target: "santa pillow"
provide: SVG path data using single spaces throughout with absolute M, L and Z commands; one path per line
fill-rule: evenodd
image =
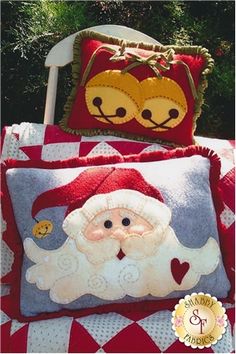
M 183 150 L 126 157 L 95 158 L 89 160 L 95 165 L 104 162 L 107 166 L 86 167 L 84 158 L 65 162 L 45 163 L 36 163 L 32 169 L 32 162 L 18 162 L 8 166 L 6 173 L 6 182 L 11 198 L 7 203 L 4 213 L 9 219 L 12 206 L 19 234 L 12 223 L 12 235 L 15 235 L 15 244 L 11 239 L 11 245 L 18 253 L 14 266 L 15 278 L 13 286 L 12 298 L 17 299 L 13 305 L 13 315 L 20 319 L 34 319 L 69 314 L 84 314 L 85 309 L 92 311 L 108 311 L 125 307 L 132 308 L 131 304 L 146 304 L 143 308 L 158 308 L 160 302 L 166 307 L 174 303 L 165 299 L 175 299 L 196 291 L 206 292 L 221 298 L 226 298 L 229 290 L 229 284 L 223 264 L 218 238 L 223 234 L 218 214 L 222 206 L 218 197 L 219 160 L 215 155 L 204 149 L 195 148 Z M 23 248 L 19 248 L 22 239 Z

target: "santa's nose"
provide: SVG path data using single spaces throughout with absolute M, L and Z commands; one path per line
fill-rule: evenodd
M 112 237 L 117 239 L 120 240 L 124 239 L 126 235 L 125 231 L 120 227 L 117 227 L 113 229 Z

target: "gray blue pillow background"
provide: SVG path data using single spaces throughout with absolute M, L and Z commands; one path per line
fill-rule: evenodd
M 184 246 L 194 248 L 201 248 L 211 236 L 219 242 L 215 210 L 212 199 L 209 178 L 210 163 L 208 159 L 195 154 L 195 156 L 154 162 L 130 163 L 120 163 L 113 166 L 119 168 L 134 168 L 140 171 L 146 180 L 160 190 L 166 205 L 172 210 L 172 219 L 170 224 L 179 240 Z M 35 223 L 31 215 L 32 205 L 37 196 L 46 191 L 68 183 L 88 167 L 77 167 L 79 168 L 53 169 L 48 170 L 36 168 L 12 168 L 7 171 L 7 182 L 17 226 L 22 242 L 29 236 L 39 247 L 49 250 L 58 249 L 65 241 L 67 236 L 61 228 L 67 207 L 58 207 L 43 209 L 36 216 L 38 220 L 50 219 L 54 226 L 53 233 L 43 239 L 38 239 L 33 236 L 32 229 Z M 65 308 L 73 310 L 92 307 L 112 303 L 126 303 L 137 302 L 145 300 L 164 299 L 151 296 L 147 296 L 140 298 L 134 298 L 126 295 L 122 300 L 110 301 L 102 300 L 92 295 L 85 295 L 67 305 L 57 304 L 50 300 L 48 291 L 39 290 L 35 284 L 29 284 L 25 279 L 26 270 L 34 264 L 24 254 L 22 268 L 20 298 L 20 309 L 23 316 L 34 316 L 46 312 L 55 312 Z M 178 298 L 193 292 L 204 292 L 220 298 L 226 297 L 230 287 L 223 264 L 221 260 L 216 270 L 211 274 L 203 276 L 195 287 L 187 291 L 174 291 L 165 298 Z

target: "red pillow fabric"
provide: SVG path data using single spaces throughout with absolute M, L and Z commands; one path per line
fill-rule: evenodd
M 11 311 L 10 316 L 21 321 L 29 321 L 67 315 L 74 315 L 79 316 L 91 313 L 125 310 L 153 310 L 173 307 L 177 300 L 170 298 L 158 299 L 158 301 L 150 299 L 144 301 L 108 303 L 98 306 L 90 299 L 92 306 L 74 308 L 66 307 L 67 298 L 61 302 L 65 306 L 55 307 L 58 302 L 55 293 L 49 309 L 38 313 L 37 306 L 41 306 L 40 296 L 48 293 L 44 290 L 49 289 L 42 281 L 42 276 L 38 275 L 37 288 L 34 282 L 34 272 L 40 271 L 41 263 L 46 262 L 64 241 L 66 235 L 60 234 L 61 224 L 55 222 L 57 218 L 64 220 L 64 231 L 73 239 L 73 232 L 71 228 L 74 218 L 83 226 L 83 220 L 79 220 L 82 214 L 73 214 L 83 208 L 84 199 L 96 199 L 100 209 L 103 196 L 110 192 L 109 203 L 113 203 L 111 195 L 121 188 L 121 192 L 128 189 L 135 190 L 137 195 L 144 193 L 156 200 L 158 205 L 168 202 L 180 212 L 186 202 L 191 204 L 189 199 L 188 186 L 185 182 L 185 178 L 181 179 L 187 189 L 172 189 L 176 199 L 180 198 L 175 193 L 183 193 L 184 197 L 177 204 L 169 199 L 164 193 L 165 187 L 157 189 L 153 187 L 153 170 L 155 163 L 160 164 L 165 161 L 167 169 L 170 162 L 179 159 L 176 163 L 181 163 L 183 167 L 188 160 L 196 155 L 209 160 L 209 176 L 204 173 L 202 177 L 204 181 L 202 192 L 196 194 L 201 200 L 206 199 L 205 193 L 201 194 L 206 187 L 204 183 L 209 183 L 215 209 L 217 216 L 216 221 L 220 238 L 220 243 L 225 244 L 224 231 L 220 219 L 220 215 L 223 209 L 223 205 L 219 195 L 218 184 L 220 169 L 220 162 L 217 156 L 211 151 L 205 148 L 192 147 L 185 149 L 179 149 L 166 152 L 156 152 L 127 156 L 113 156 L 90 158 L 82 158 L 56 162 L 30 161 L 8 161 L 3 168 L 3 192 L 4 203 L 3 216 L 8 226 L 3 236 L 4 240 L 15 253 L 15 261 L 13 267 L 12 290 L 11 295 Z M 178 289 L 189 270 L 190 264 L 182 270 L 181 264 L 186 266 L 189 261 L 181 262 L 176 255 L 171 262 L 171 272 Z M 26 179 L 35 185 L 36 192 L 32 189 L 30 193 L 25 190 L 20 200 L 16 197 L 14 185 L 23 183 L 23 187 L 27 186 Z M 36 308 L 34 315 L 29 316 L 21 315 L 22 304 L 32 301 L 33 295 Z M 145 174 L 145 178 L 141 177 L 134 183 L 135 176 L 139 176 L 138 170 L 129 170 L 133 179 L 125 177 L 128 164 Z M 200 242 L 194 238 L 190 239 L 188 235 L 184 242 L 186 247 L 194 248 L 194 242 Z M 63 254 L 59 262 L 65 271 L 68 266 L 68 261 Z M 163 228 L 168 223 L 169 217 L 164 208 L 163 221 Z M 52 213 L 50 219 L 55 218 L 53 228 L 50 220 L 46 220 L 48 212 Z M 25 206 L 24 211 L 20 206 L 23 200 L 30 205 L 29 209 Z M 13 178 L 19 173 L 25 176 L 24 182 L 20 179 Z M 232 270 L 226 268 L 227 274 L 231 281 Z M 56 190 L 51 188 L 59 176 Z M 204 215 L 204 227 L 208 228 L 208 222 Z M 82 171 L 78 179 L 72 179 L 77 176 L 77 171 Z M 206 243 L 206 239 L 200 241 L 201 247 Z M 91 168 L 91 166 L 100 166 L 107 165 L 107 167 Z M 106 179 L 106 183 L 101 184 L 99 179 Z M 122 220 L 123 225 L 127 227 L 127 220 Z M 39 252 L 33 254 L 30 250 L 31 248 Z M 51 269 L 48 273 L 43 272 L 43 277 L 49 275 Z M 181 275 L 176 271 L 177 267 L 182 271 Z M 152 173 L 148 176 L 147 165 Z M 189 173 L 188 169 L 184 175 L 186 179 Z M 137 204 L 133 202 L 133 207 L 136 211 Z M 82 213 L 91 213 L 91 208 Z M 192 205 L 191 212 L 197 213 Z M 129 252 L 130 249 L 128 245 L 124 250 Z M 52 170 L 53 178 L 48 178 Z M 151 212 L 152 208 L 146 208 L 145 210 Z M 24 239 L 25 255 L 22 244 Z M 84 194 L 79 193 L 82 187 Z M 148 220 L 151 215 L 145 214 Z M 33 225 L 39 226 L 37 231 Z M 33 294 L 37 290 L 38 297 Z M 116 169 L 116 164 L 122 164 L 126 166 L 119 165 Z M 186 225 L 191 226 L 186 219 Z M 122 174 L 118 171 L 121 166 Z M 202 180 L 198 175 L 197 181 Z M 147 185 L 147 176 L 150 180 Z M 122 204 L 127 202 L 122 199 Z M 43 255 L 45 250 L 48 255 Z M 173 212 L 173 218 L 177 219 Z M 28 311 L 32 311 L 31 305 Z
M 207 84 L 206 75 L 212 70 L 213 61 L 206 48 L 194 46 L 190 47 L 164 46 L 130 42 L 88 31 L 83 31 L 75 38 L 74 49 L 73 74 L 73 88 L 65 106 L 65 114 L 60 123 L 61 128 L 68 132 L 85 135 L 113 135 L 153 142 L 165 141 L 172 145 L 190 145 L 194 143 L 193 133 L 196 127 L 196 121 L 200 114 L 204 90 Z

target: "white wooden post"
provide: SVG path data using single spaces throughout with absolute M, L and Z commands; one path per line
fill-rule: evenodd
M 56 66 L 50 66 L 49 73 L 48 84 L 47 89 L 46 100 L 44 118 L 44 124 L 48 124 L 50 125 L 54 124 L 54 119 L 55 107 L 57 90 L 58 74 L 58 67 Z

